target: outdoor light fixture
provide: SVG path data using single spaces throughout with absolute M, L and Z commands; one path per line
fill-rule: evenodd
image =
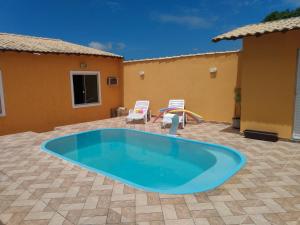
M 217 71 L 217 67 L 210 67 L 209 70 L 210 73 L 216 73 Z
M 144 79 L 145 72 L 143 71 L 139 71 L 138 75 L 139 75 L 141 79 Z
M 80 63 L 80 68 L 85 69 L 83 68 L 87 68 L 87 64 L 85 63 Z

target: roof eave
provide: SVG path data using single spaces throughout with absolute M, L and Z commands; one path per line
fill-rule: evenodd
M 218 42 L 222 40 L 235 40 L 240 39 L 245 37 L 254 36 L 259 37 L 265 34 L 275 33 L 282 32 L 280 33 L 285 33 L 289 31 L 299 30 L 300 28 L 300 27 L 296 27 L 294 28 L 290 28 L 276 29 L 272 31 L 257 32 L 255 33 L 242 35 L 236 36 L 230 36 L 218 37 L 218 36 L 212 39 L 213 42 Z
M 76 56 L 83 55 L 87 56 L 104 57 L 121 58 L 123 59 L 124 57 L 119 55 L 115 55 L 95 54 L 84 53 L 80 53 L 72 52 L 74 53 L 68 52 L 53 52 L 41 51 L 27 50 L 9 49 L 1 49 L 0 47 L 0 52 L 15 52 L 22 53 L 20 52 L 31 53 L 46 54 L 63 55 L 78 55 Z

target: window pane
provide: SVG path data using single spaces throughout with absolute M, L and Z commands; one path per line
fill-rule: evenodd
M 85 75 L 85 81 L 86 103 L 98 103 L 99 98 L 98 97 L 98 90 L 97 75 Z
M 85 102 L 84 82 L 84 76 L 82 75 L 73 75 L 73 85 L 74 99 L 74 103 L 77 104 L 84 104 Z

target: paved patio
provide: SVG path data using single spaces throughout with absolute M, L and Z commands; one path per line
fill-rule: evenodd
M 235 148 L 246 154 L 248 161 L 247 166 L 226 183 L 213 191 L 191 195 L 169 195 L 145 192 L 128 186 L 95 173 L 86 170 L 40 151 L 40 145 L 42 141 L 55 137 L 84 130 L 106 127 L 126 127 L 161 133 L 168 131 L 160 129 L 159 123 L 143 125 L 126 125 L 123 118 L 111 119 L 62 127 L 58 128 L 54 131 L 45 133 L 37 133 L 29 132 L 0 137 L 0 220 L 4 224 L 49 224 L 53 225 L 66 224 L 100 224 L 179 225 L 258 224 L 295 225 L 300 224 L 300 144 L 281 141 L 274 143 L 245 139 L 238 134 L 222 131 L 229 126 L 222 124 L 204 123 L 197 125 L 189 125 L 183 130 L 178 131 L 183 137 L 227 145 Z

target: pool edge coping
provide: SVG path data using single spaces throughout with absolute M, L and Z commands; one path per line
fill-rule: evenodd
M 40 147 L 42 151 L 54 156 L 67 162 L 81 167 L 87 169 L 87 170 L 115 180 L 134 187 L 143 191 L 147 191 L 159 193 L 164 194 L 172 194 L 176 195 L 185 194 L 192 194 L 210 191 L 220 186 L 226 182 L 232 177 L 240 171 L 247 163 L 247 159 L 245 155 L 237 150 L 231 147 L 225 145 L 196 140 L 172 135 L 155 133 L 141 130 L 126 128 L 100 128 L 78 132 L 73 133 L 53 138 L 49 139 L 50 140 L 43 141 Z M 235 168 L 224 175 L 221 180 L 212 183 L 199 191 L 191 192 L 182 192 L 178 193 L 175 191 L 172 192 L 173 189 L 168 189 L 172 191 L 160 190 L 156 188 L 149 188 L 135 183 L 114 175 L 106 172 L 102 170 L 91 167 L 84 164 L 68 158 L 52 151 L 46 148 L 46 146 L 49 142 L 71 136 L 101 130 L 126 130 L 138 132 L 152 135 L 165 137 L 173 139 L 179 139 L 190 142 L 204 144 L 209 146 L 220 147 L 234 153 L 240 158 L 240 162 L 238 164 Z M 177 189 L 182 186 L 186 185 L 193 181 L 196 177 L 190 181 L 174 189 Z

